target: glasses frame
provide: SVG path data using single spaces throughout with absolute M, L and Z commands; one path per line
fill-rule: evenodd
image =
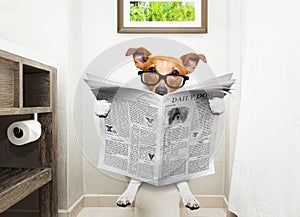
M 140 75 L 141 77 L 141 82 L 146 85 L 149 86 L 154 86 L 156 85 L 163 79 L 166 85 L 171 88 L 176 89 L 180 88 L 184 86 L 186 80 L 189 80 L 189 77 L 184 75 L 174 75 L 170 74 L 162 75 L 155 71 L 138 71 L 138 75 Z M 178 87 L 170 86 L 167 81 L 167 77 L 169 76 L 178 76 L 183 78 L 182 85 Z M 151 73 L 155 74 L 159 76 L 159 78 L 157 82 L 153 84 L 148 84 L 143 81 L 143 77 L 142 76 L 145 73 Z

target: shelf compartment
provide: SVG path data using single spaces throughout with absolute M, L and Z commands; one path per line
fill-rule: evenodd
M 11 60 L 0 57 L 0 108 L 11 108 L 18 107 L 19 105 L 19 92 L 20 94 L 19 87 L 19 63 Z
M 23 107 L 50 107 L 50 103 L 51 99 L 50 97 L 51 93 L 50 89 L 50 71 L 24 64 L 23 65 Z
M 33 169 L 23 168 L 0 168 L 0 213 L 4 212 L 13 205 L 20 201 L 27 196 L 47 183 L 51 181 L 52 177 L 52 173 L 50 168 L 37 168 Z

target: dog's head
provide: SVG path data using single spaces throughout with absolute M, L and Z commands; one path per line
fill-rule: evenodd
M 129 48 L 126 54 L 126 56 L 132 55 L 135 63 L 136 67 L 142 70 L 141 74 L 142 78 L 142 82 L 152 91 L 158 94 L 163 95 L 173 91 L 183 86 L 188 74 L 192 73 L 201 59 L 205 63 L 207 62 L 205 56 L 202 54 L 189 53 L 184 55 L 179 58 L 170 57 L 164 56 L 152 56 L 150 51 L 142 47 L 138 48 Z

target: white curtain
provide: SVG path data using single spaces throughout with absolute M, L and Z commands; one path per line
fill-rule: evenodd
M 244 0 L 244 52 L 242 66 L 241 103 L 234 162 L 233 167 L 231 187 L 229 199 L 229 209 L 240 217 L 300 217 L 300 211 L 300 33 L 300 2 L 295 0 L 280 1 L 276 0 Z

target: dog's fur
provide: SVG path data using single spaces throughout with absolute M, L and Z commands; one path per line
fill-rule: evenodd
M 152 56 L 150 51 L 142 47 L 138 48 L 129 48 L 125 56 L 133 56 L 134 62 L 136 67 L 143 71 L 150 71 L 154 70 L 162 75 L 171 74 L 176 74 L 187 75 L 193 72 L 197 65 L 200 60 L 206 63 L 207 62 L 205 57 L 203 54 L 189 53 L 184 55 L 179 58 L 170 57 L 162 56 Z M 199 202 L 193 195 L 190 190 L 187 182 L 183 181 L 185 182 L 175 183 L 178 189 L 183 203 L 186 207 L 192 210 L 200 208 Z M 131 179 L 131 180 L 127 188 L 122 195 L 118 198 L 117 203 L 118 206 L 125 207 L 129 205 L 133 202 L 138 189 L 142 182 L 135 180 Z M 154 86 L 146 86 L 149 90 L 161 95 L 166 94 L 175 90 L 171 88 L 166 85 L 163 79 L 159 83 Z M 107 113 L 109 109 L 109 106 L 107 106 L 107 102 L 102 102 L 106 108 Z M 103 108 L 99 108 L 102 104 L 101 103 L 96 106 L 98 106 L 99 110 L 103 112 Z M 184 115 L 181 111 L 176 117 Z

